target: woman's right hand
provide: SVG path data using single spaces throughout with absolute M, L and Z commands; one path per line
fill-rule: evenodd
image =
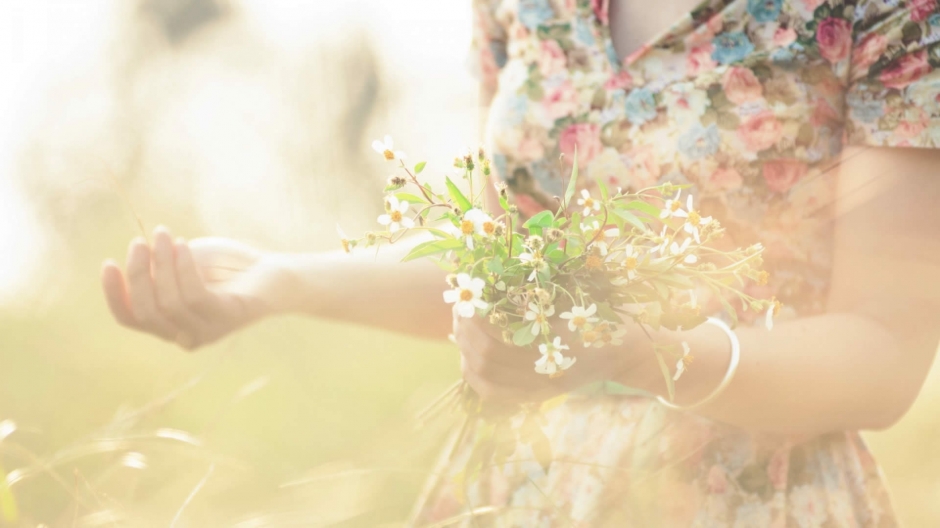
M 141 237 L 130 243 L 125 270 L 111 260 L 104 262 L 101 278 L 107 302 L 114 317 L 123 326 L 151 334 L 175 343 L 188 351 L 212 342 L 277 310 L 279 296 L 290 289 L 285 285 L 286 273 L 277 256 L 265 253 L 237 241 L 223 238 L 199 238 L 188 242 L 182 239 L 173 240 L 167 228 L 159 227 L 154 231 L 152 246 Z

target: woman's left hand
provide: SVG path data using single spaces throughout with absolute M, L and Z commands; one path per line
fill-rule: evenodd
M 535 362 L 541 357 L 536 347 L 524 348 L 504 343 L 501 337 L 502 330 L 479 317 L 468 318 L 454 317 L 454 336 L 461 353 L 461 366 L 463 377 L 482 399 L 504 403 L 519 403 L 540 402 L 596 381 L 621 379 L 632 363 L 627 344 L 618 347 L 586 348 L 577 343 L 575 334 L 562 334 L 562 342 L 572 348 L 564 351 L 564 356 L 577 358 L 577 362 L 560 377 L 553 378 L 534 372 Z

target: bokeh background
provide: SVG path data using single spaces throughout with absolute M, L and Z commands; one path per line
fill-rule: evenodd
M 477 92 L 464 61 L 471 30 L 469 0 L 3 0 L 0 4 L 0 479 L 10 483 L 19 519 L 10 526 L 394 526 L 406 516 L 440 437 L 440 428 L 414 433 L 409 418 L 458 376 L 456 355 L 449 345 L 319 320 L 287 317 L 265 321 L 193 356 L 113 324 L 99 289 L 98 272 L 103 258 L 122 259 L 129 240 L 163 223 L 182 236 L 220 235 L 238 238 L 270 250 L 313 251 L 335 248 L 337 221 L 351 233 L 366 229 L 381 207 L 376 197 L 388 175 L 369 147 L 372 139 L 391 132 L 400 148 L 429 162 L 427 173 L 442 176 L 459 149 L 478 143 Z M 914 409 L 891 430 L 865 434 L 887 473 L 902 518 L 912 527 L 940 526 L 940 371 L 936 367 Z M 11 508 L 8 488 L 0 482 L 0 511 Z

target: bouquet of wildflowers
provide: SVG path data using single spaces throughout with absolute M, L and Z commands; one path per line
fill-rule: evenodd
M 744 309 L 766 310 L 768 326 L 779 304 L 776 300 L 757 300 L 743 292 L 747 281 L 767 282 L 767 273 L 761 270 L 763 249 L 760 244 L 725 252 L 709 245 L 724 233 L 718 221 L 697 211 L 692 195 L 683 195 L 684 186 L 667 184 L 631 192 L 610 189 L 598 180 L 596 195 L 578 187 L 577 155 L 564 196 L 557 197 L 558 209 L 543 211 L 523 221 L 510 201 L 505 184 L 497 183 L 500 213 L 489 213 L 481 203 L 486 185 L 491 185 L 491 163 L 482 149 L 459 156 L 453 164 L 470 192 L 466 193 L 449 177 L 445 178 L 446 192 L 438 192 L 420 179 L 426 163 L 406 166 L 403 153 L 394 150 L 392 140 L 388 137 L 372 145 L 387 161 L 397 163 L 397 172 L 389 178 L 384 197 L 385 213 L 377 218 L 381 229 L 354 240 L 340 233 L 345 251 L 400 241 L 409 231 L 420 230 L 430 234 L 430 239 L 415 246 L 403 260 L 432 258 L 449 273 L 443 299 L 460 318 L 485 317 L 501 330 L 505 342 L 531 349 L 534 370 L 555 378 L 578 366 L 559 330 L 565 329 L 586 347 L 619 346 L 629 326 L 689 330 L 707 321 L 700 311 L 695 290 L 710 288 L 736 323 L 736 312 L 727 299 L 737 297 Z M 688 344 L 653 347 L 672 399 L 675 384 L 691 360 Z M 482 406 L 463 385 L 465 408 L 473 412 Z M 526 418 L 521 429 L 535 432 L 543 446 L 548 442 L 538 434 L 537 420 Z M 495 428 L 504 432 L 506 420 Z

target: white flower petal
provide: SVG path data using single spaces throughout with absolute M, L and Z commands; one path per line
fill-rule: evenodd
M 590 194 L 588 190 L 586 189 L 582 189 L 580 194 L 586 199 L 590 199 Z
M 391 219 L 390 215 L 384 214 L 378 217 L 377 221 L 382 225 L 388 225 L 391 223 Z
M 470 302 L 477 308 L 483 310 L 487 309 L 489 307 L 489 303 L 486 302 L 481 299 L 474 299 Z
M 533 324 L 532 327 L 531 331 L 533 335 L 537 336 L 540 334 L 541 330 L 541 324 Z
M 470 284 L 469 289 L 474 292 L 475 296 L 481 294 L 485 286 L 485 281 L 480 278 L 473 278 Z
M 443 292 L 443 296 L 445 303 L 455 303 L 459 300 L 460 296 L 459 290 L 448 290 Z
M 376 152 L 380 153 L 384 153 L 385 149 L 385 144 L 378 140 L 376 140 L 372 143 L 372 147 Z
M 774 325 L 773 317 L 774 313 L 774 306 L 771 306 L 768 310 L 766 314 L 765 321 L 765 325 L 768 330 L 772 330 Z
M 471 303 L 465 302 L 460 302 L 455 305 L 458 315 L 466 318 L 470 318 L 474 316 L 475 312 L 475 307 Z

